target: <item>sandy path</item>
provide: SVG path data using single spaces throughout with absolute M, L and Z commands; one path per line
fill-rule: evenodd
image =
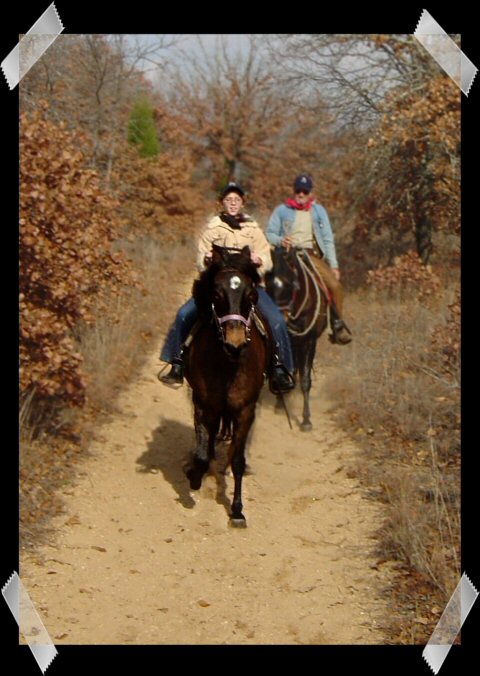
M 244 503 L 248 529 L 229 528 L 227 510 L 234 482 L 227 475 L 223 489 L 214 476 L 207 476 L 199 493 L 191 494 L 181 466 L 193 448 L 192 409 L 188 387 L 175 391 L 161 385 L 156 378 L 159 364 L 156 350 L 135 382 L 121 395 L 119 414 L 102 427 L 75 485 L 64 490 L 67 512 L 52 523 L 59 537 L 33 554 L 22 554 L 20 575 L 56 644 L 342 644 L 386 642 L 381 627 L 386 618 L 388 601 L 382 593 L 389 572 L 375 567 L 373 534 L 383 518 L 378 506 L 367 499 L 357 481 L 347 476 L 345 469 L 357 448 L 335 425 L 322 398 L 322 377 L 317 375 L 312 399 L 313 433 L 302 433 L 294 423 L 302 407 L 298 394 L 289 395 L 295 429 L 290 431 L 284 415 L 275 414 L 272 395 L 263 391 L 249 448 L 248 461 L 252 471 L 244 480 Z

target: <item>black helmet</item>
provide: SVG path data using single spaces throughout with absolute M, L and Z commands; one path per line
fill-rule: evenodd
M 237 183 L 233 182 L 229 182 L 220 192 L 220 199 L 223 200 L 231 192 L 235 192 L 243 199 L 245 195 L 244 191 Z

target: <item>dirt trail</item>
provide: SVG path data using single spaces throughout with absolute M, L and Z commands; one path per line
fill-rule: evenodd
M 37 552 L 21 555 L 21 576 L 55 644 L 380 644 L 386 641 L 381 627 L 389 612 L 382 590 L 388 583 L 388 570 L 375 568 L 373 533 L 383 519 L 378 507 L 366 498 L 357 480 L 347 477 L 346 467 L 357 449 L 333 421 L 322 393 L 323 376 L 317 376 L 312 397 L 313 433 L 302 433 L 294 422 L 302 409 L 298 393 L 289 396 L 295 430 L 290 431 L 285 416 L 274 412 L 274 399 L 264 387 L 248 452 L 251 473 L 244 478 L 244 503 L 248 529 L 229 528 L 227 511 L 234 481 L 227 475 L 223 488 L 213 475 L 206 478 L 200 492 L 191 494 L 181 466 L 193 448 L 192 409 L 188 387 L 175 391 L 161 385 L 155 377 L 159 367 L 156 349 L 138 378 L 120 397 L 120 413 L 100 430 L 75 484 L 63 492 L 68 512 L 52 522 L 58 538 Z

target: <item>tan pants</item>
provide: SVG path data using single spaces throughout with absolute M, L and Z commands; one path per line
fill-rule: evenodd
M 333 297 L 333 301 L 337 310 L 338 318 L 342 317 L 344 293 L 342 285 L 336 278 L 327 262 L 316 253 L 309 250 L 308 252 L 311 260 Z

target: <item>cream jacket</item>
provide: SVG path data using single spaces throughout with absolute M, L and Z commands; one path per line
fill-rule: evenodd
M 273 268 L 270 245 L 266 237 L 258 223 L 252 220 L 240 224 L 240 229 L 233 229 L 217 215 L 211 219 L 199 240 L 197 255 L 197 265 L 200 272 L 205 268 L 204 261 L 205 255 L 211 253 L 213 244 L 224 247 L 232 247 L 241 249 L 246 245 L 262 259 L 262 264 L 258 271 L 262 276 Z

